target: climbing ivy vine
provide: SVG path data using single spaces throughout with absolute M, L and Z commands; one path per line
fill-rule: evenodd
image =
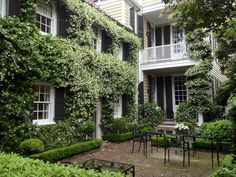
M 69 17 L 68 19 L 67 38 L 63 39 L 59 37 L 50 35 L 42 35 L 35 26 L 35 13 L 36 5 L 34 0 L 22 0 L 20 13 L 19 17 L 6 17 L 0 18 L 0 36 L 1 40 L 0 49 L 0 57 L 1 61 L 0 66 L 0 93 L 1 97 L 0 104 L 0 115 L 3 117 L 16 120 L 23 120 L 31 118 L 34 96 L 32 87 L 37 80 L 49 82 L 56 87 L 65 87 L 68 91 L 66 101 L 66 113 L 69 118 L 90 118 L 95 111 L 98 100 L 103 100 L 103 107 L 108 109 L 103 110 L 104 127 L 107 121 L 113 118 L 114 107 L 114 103 L 121 94 L 127 94 L 130 106 L 134 103 L 136 93 L 137 71 L 138 52 L 140 45 L 140 41 L 137 36 L 121 27 L 99 11 L 86 3 L 79 0 L 62 0 L 60 1 L 66 8 Z M 91 42 L 95 35 L 93 31 L 94 26 L 98 27 L 106 31 L 110 39 L 109 48 L 106 53 L 101 53 L 94 50 L 91 44 Z M 129 45 L 129 56 L 127 61 L 120 61 L 116 55 L 119 48 L 122 42 L 127 42 Z

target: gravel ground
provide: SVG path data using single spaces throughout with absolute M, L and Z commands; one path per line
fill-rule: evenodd
M 116 144 L 114 143 L 104 143 L 100 149 L 77 155 L 67 159 L 63 159 L 66 161 L 70 161 L 78 164 L 83 162 L 92 158 L 107 160 L 118 162 L 127 163 L 135 165 L 135 171 L 136 177 L 206 177 L 212 172 L 211 161 L 211 155 L 210 151 L 202 152 L 204 151 L 198 151 L 193 158 L 191 153 L 190 167 L 186 164 L 184 168 L 182 165 L 182 156 L 181 152 L 176 153 L 171 151 L 170 158 L 170 163 L 164 164 L 164 152 L 163 148 L 159 148 L 157 153 L 155 146 L 153 149 L 153 153 L 151 153 L 150 144 L 148 146 L 148 155 L 146 158 L 143 154 L 143 147 L 138 153 L 138 142 L 135 146 L 134 153 L 131 153 L 132 141 L 121 143 Z M 214 163 L 214 167 L 217 164 L 216 159 L 216 154 L 215 154 Z M 222 153 L 219 158 L 222 160 L 224 155 Z

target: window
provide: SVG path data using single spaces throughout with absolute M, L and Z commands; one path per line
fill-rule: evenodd
M 184 76 L 175 76 L 174 78 L 174 82 L 175 98 L 175 105 L 179 105 L 182 102 L 186 102 L 187 100 L 187 91 L 185 83 L 186 83 L 186 77 Z
M 101 32 L 98 28 L 94 27 L 93 30 L 95 37 L 92 42 L 93 48 L 98 51 L 101 51 Z
M 41 0 L 38 0 L 37 2 L 36 19 L 36 24 L 39 29 L 42 33 L 49 33 L 56 34 L 55 31 L 55 20 L 56 22 L 55 14 L 53 8 L 53 4 L 49 2 L 50 3 L 47 3 Z
M 35 96 L 34 104 L 33 117 L 33 123 L 40 124 L 48 124 L 53 123 L 54 113 L 54 102 L 55 93 L 54 88 L 47 84 L 37 84 L 35 85 L 34 85 L 33 89 Z

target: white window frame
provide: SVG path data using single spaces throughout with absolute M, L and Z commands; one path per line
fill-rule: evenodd
M 121 118 L 122 116 L 122 95 L 120 95 L 116 103 L 115 102 L 114 113 L 114 118 Z
M 184 74 L 175 74 L 177 75 L 173 75 L 172 78 L 172 87 L 173 85 L 172 89 L 173 103 L 173 109 L 175 113 L 178 107 L 177 103 L 176 105 L 175 91 L 175 78 L 178 77 L 184 77 Z M 188 90 L 186 86 L 186 103 L 188 99 Z M 187 79 L 186 77 L 186 81 L 187 83 Z
M 35 84 L 35 85 L 44 86 L 49 86 L 50 88 L 50 99 L 49 103 L 50 102 L 48 119 L 35 119 L 33 120 L 33 124 L 40 125 L 44 125 L 55 124 L 54 118 L 55 116 L 55 89 L 51 84 L 44 82 L 37 81 Z M 34 101 L 34 104 L 37 103 L 41 102 L 39 101 Z
M 101 52 L 102 46 L 102 38 L 101 29 L 97 28 L 94 30 L 97 30 L 97 37 L 96 35 L 94 40 L 93 38 L 93 42 L 92 40 L 93 43 L 93 46 L 96 51 Z M 96 41 L 96 45 L 95 43 Z
M 8 0 L 0 0 L 0 17 L 3 17 L 8 15 L 8 10 L 9 4 Z
M 123 58 L 123 43 L 122 43 L 119 48 L 118 54 L 117 56 L 122 62 Z
M 39 13 L 36 7 L 36 14 L 38 14 L 47 18 L 51 19 L 51 32 L 49 33 L 44 32 L 39 29 L 39 31 L 43 34 L 48 34 L 57 35 L 57 14 L 55 2 L 51 1 L 48 2 L 51 3 L 52 7 L 52 17 L 48 16 L 47 15 L 40 12 Z M 47 4 L 46 1 L 45 4 Z M 39 0 L 41 1 L 43 0 Z

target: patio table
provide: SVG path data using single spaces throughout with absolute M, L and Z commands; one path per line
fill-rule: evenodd
M 106 170 L 108 171 L 115 172 L 119 172 L 124 174 L 125 175 L 131 174 L 133 176 L 131 177 L 135 177 L 135 166 L 131 164 L 122 163 L 118 162 L 109 161 L 107 160 L 97 159 L 93 158 L 93 159 L 88 160 L 82 163 L 81 166 L 82 168 L 89 169 L 94 169 L 100 171 Z
M 164 134 L 160 132 L 148 131 L 147 133 L 146 131 L 145 138 L 146 141 L 145 142 L 145 147 L 144 152 L 146 153 L 144 153 L 147 158 L 147 152 L 148 154 L 147 147 L 148 137 L 150 137 L 154 135 L 156 136 L 156 147 L 158 152 L 158 136 L 162 136 Z M 151 144 L 151 152 L 153 152 L 153 149 Z

